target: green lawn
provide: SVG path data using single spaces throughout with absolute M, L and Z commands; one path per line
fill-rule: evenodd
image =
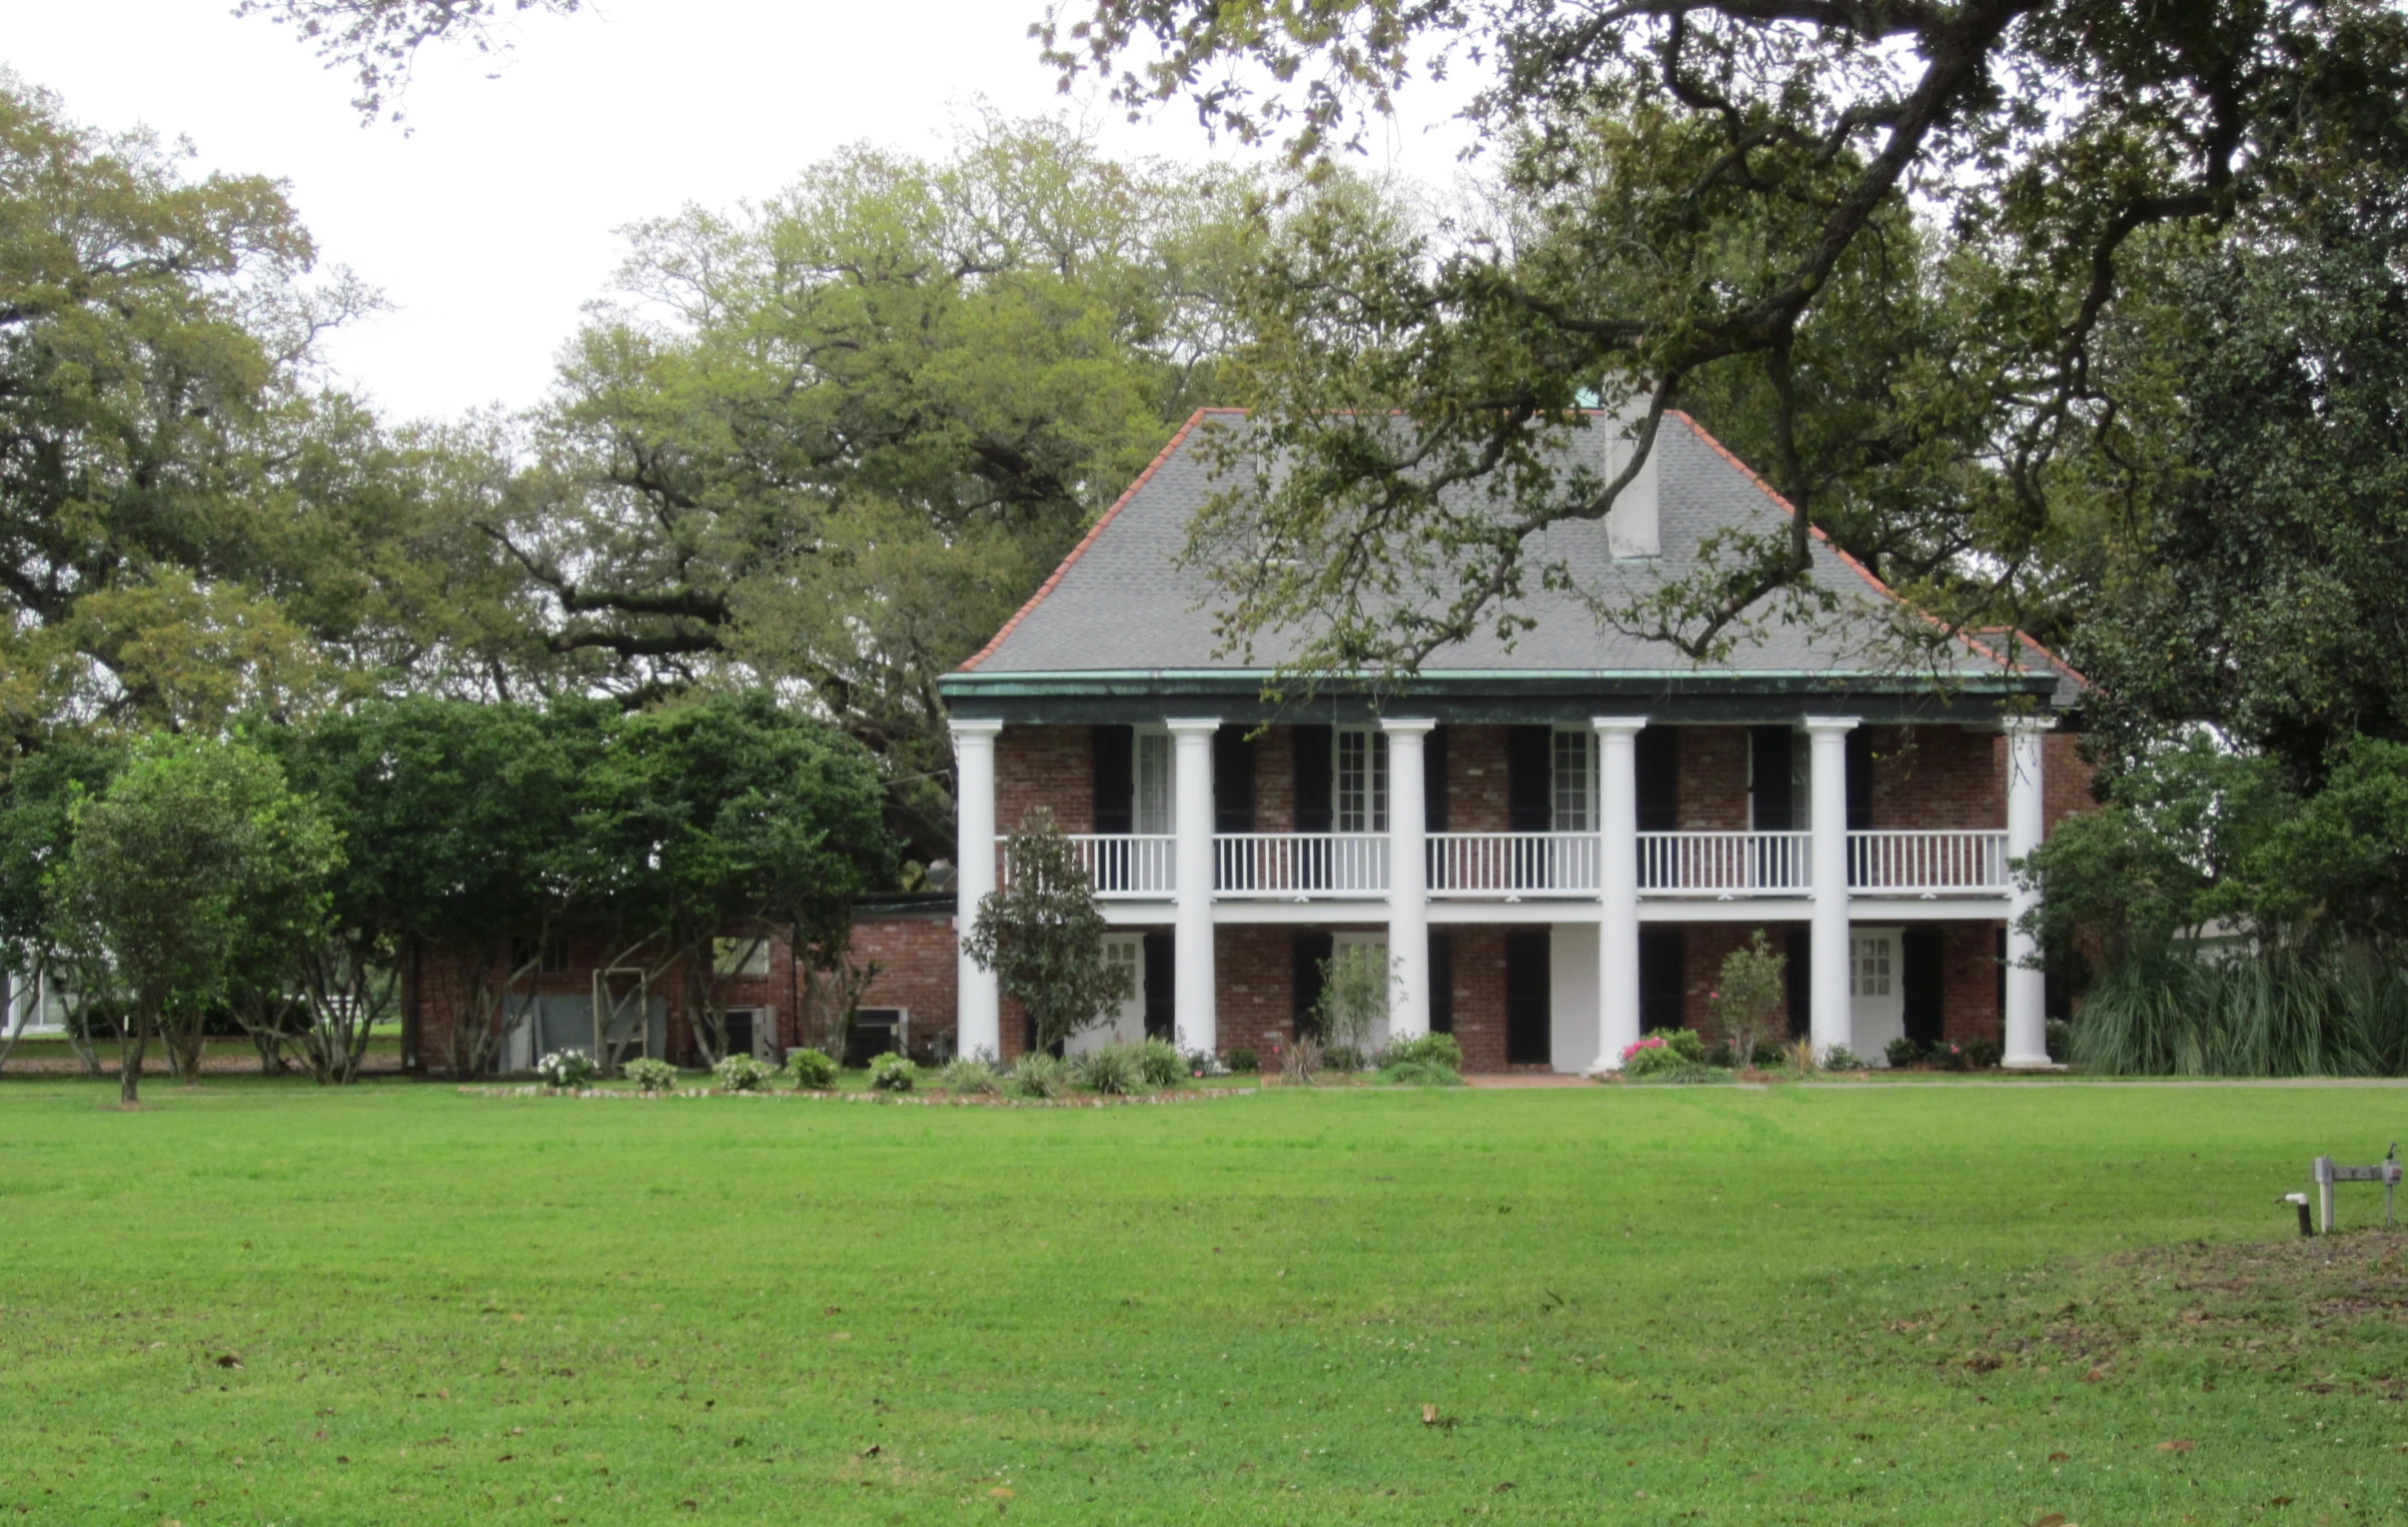
M 2227 1277 L 2221 1249 L 2133 1253 L 2182 1241 L 2278 1241 L 2312 1153 L 2371 1160 L 2408 1120 L 2408 1091 L 2083 1086 L 1284 1092 L 1172 1106 L 1006 1111 L 743 1099 L 656 1102 L 475 1097 L 395 1082 L 340 1092 L 231 1079 L 121 1115 L 93 1083 L 9 1080 L 0 1093 L 0 1520 L 89 1523 L 1161 1522 L 2033 1523 L 2400 1521 L 2408 1506 L 2400 1261 L 2364 1270 L 2374 1237 L 2335 1240 L 2347 1289 L 2282 1282 L 2306 1261 L 2278 1247 L 2273 1278 Z

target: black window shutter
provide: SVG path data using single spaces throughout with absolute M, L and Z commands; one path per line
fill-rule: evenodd
M 1518 832 L 1543 832 L 1552 826 L 1552 728 L 1541 726 L 1518 726 L 1507 729 L 1509 829 Z
M 1449 831 L 1448 753 L 1448 729 L 1439 726 L 1428 734 L 1425 745 L 1425 829 L 1431 832 Z
M 1298 726 L 1292 730 L 1296 831 L 1317 833 L 1333 831 L 1332 729 L 1327 726 Z
M 1429 954 L 1428 961 L 1430 1002 L 1429 1027 L 1431 1032 L 1452 1034 L 1454 1030 L 1453 949 L 1451 931 L 1433 927 L 1429 932 Z
M 1797 829 L 1793 785 L 1793 729 L 1786 726 L 1750 728 L 1752 755 L 1751 785 L 1754 830 L 1784 831 Z
M 1679 795 L 1680 733 L 1671 727 L 1648 727 L 1639 732 L 1636 742 L 1636 773 L 1638 829 L 1642 831 L 1670 831 L 1678 829 Z
M 1686 946 L 1683 926 L 1676 924 L 1644 925 L 1640 931 L 1640 988 L 1643 1029 L 1679 1029 L 1685 1026 Z
M 1787 936 L 1787 996 L 1791 1038 L 1804 1038 L 1811 1033 L 1812 944 L 1810 926 L 1791 926 Z
M 1851 831 L 1871 830 L 1872 826 L 1871 814 L 1874 761 L 1871 736 L 1865 728 L 1859 727 L 1845 734 L 1846 805 L 1846 828 Z
M 1146 1034 L 1152 1038 L 1171 1039 L 1175 1032 L 1175 934 L 1171 931 L 1149 931 L 1143 935 L 1143 971 L 1144 1022 Z
M 1222 833 L 1252 833 L 1255 829 L 1255 749 L 1247 739 L 1250 728 L 1227 724 L 1216 731 L 1214 745 L 1215 831 Z
M 1091 727 L 1093 804 L 1093 830 L 1098 833 L 1121 834 L 1133 832 L 1133 729 L 1128 726 L 1099 725 Z
M 1292 979 L 1294 1031 L 1299 1038 L 1318 1034 L 1317 1008 L 1322 995 L 1324 980 L 1323 962 L 1331 958 L 1334 948 L 1334 936 L 1325 930 L 1297 930 L 1292 937 Z

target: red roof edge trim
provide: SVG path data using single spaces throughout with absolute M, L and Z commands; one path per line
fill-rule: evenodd
M 1677 419 L 1746 478 L 1787 515 L 1796 519 L 1798 512 L 1795 507 L 1756 472 L 1683 410 L 1666 410 L 1666 417 Z M 1822 542 L 1834 556 L 1866 582 L 1881 597 L 1894 603 L 1906 604 L 1899 596 L 1851 555 L 1831 541 L 1827 534 L 1809 522 L 1808 533 Z M 2002 655 L 1960 630 L 1956 637 L 1972 651 L 2004 668 L 2012 664 Z M 1917 610 L 1922 618 L 1934 625 L 1941 625 L 1935 618 Z
M 1098 520 L 1034 594 L 1019 609 L 979 651 L 955 669 L 955 673 L 967 673 L 994 654 L 1011 633 L 1053 592 L 1065 575 L 1160 468 L 1178 451 L 1194 429 L 1209 415 L 1244 412 L 1236 409 L 1197 408 L 1157 455 Z

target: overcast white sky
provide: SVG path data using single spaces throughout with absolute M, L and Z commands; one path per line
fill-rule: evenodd
M 111 130 L 142 124 L 195 146 L 197 166 L 281 177 L 328 263 L 349 266 L 386 295 L 393 309 L 333 338 L 332 362 L 394 416 L 449 416 L 486 402 L 522 407 L 539 399 L 583 303 L 603 292 L 620 251 L 615 228 L 695 202 L 718 206 L 776 191 L 803 166 L 846 142 L 864 140 L 938 153 L 981 98 L 1008 114 L 1065 111 L 1091 123 L 1112 152 L 1194 158 L 1214 153 L 1188 112 L 1173 108 L 1134 128 L 1096 102 L 1063 101 L 1024 31 L 1045 0 L 889 0 L 882 4 L 827 4 L 804 0 L 604 0 L 593 14 L 518 23 L 516 53 L 498 73 L 466 49 L 429 49 L 406 102 L 411 133 L 386 123 L 363 127 L 349 104 L 352 81 L 265 19 L 233 20 L 231 0 L 15 0 L 0 31 L 0 57 L 26 81 L 60 93 L 72 118 Z M 1458 90 L 1409 95 L 1406 118 L 1383 134 L 1376 162 L 1437 186 L 1450 182 L 1461 135 L 1449 118 Z

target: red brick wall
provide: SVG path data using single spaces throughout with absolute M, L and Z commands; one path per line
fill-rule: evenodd
M 1014 830 L 1032 806 L 1050 805 L 1061 830 L 1070 833 L 1093 832 L 1093 776 L 1091 733 L 1083 726 L 1006 726 L 996 742 L 996 822 L 999 833 Z
M 2003 739 L 1997 732 L 1953 726 L 1871 728 L 1873 754 L 1871 823 L 1874 829 L 1998 829 L 2004 825 Z
M 940 911 L 923 914 L 898 914 L 855 921 L 849 951 L 855 964 L 874 962 L 879 968 L 859 998 L 861 1006 L 907 1008 L 912 1048 L 954 1031 L 957 1025 L 957 942 L 951 913 Z M 824 1033 L 802 1034 L 798 1023 L 788 1022 L 787 1043 L 825 1047 L 829 1038 Z
M 1295 791 L 1292 727 L 1269 727 L 1255 743 L 1255 830 L 1265 832 L 1286 832 L 1295 831 Z
M 1942 926 L 1943 993 L 1941 1034 L 1949 1041 L 1963 1043 L 1979 1039 L 2002 1040 L 2002 1017 L 1998 1003 L 1999 966 L 1997 960 L 1998 922 L 1954 922 Z
M 1473 1072 L 1502 1072 L 1508 1070 L 1505 1000 L 1505 928 L 1494 925 L 1460 925 L 1450 928 L 1453 957 L 1453 1033 L 1464 1050 L 1466 1070 Z
M 1673 729 L 1679 739 L 1679 787 L 1678 820 L 1682 831 L 1745 830 L 1748 826 L 1749 736 L 1744 729 L 1724 727 L 1683 727 Z
M 1510 828 L 1510 809 L 1506 731 L 1504 727 L 1464 726 L 1449 728 L 1447 748 L 1449 829 L 1453 831 L 1504 831 Z
M 2091 792 L 2096 769 L 2081 754 L 2079 736 L 2060 732 L 2047 734 L 2043 740 L 2043 798 L 2044 832 L 2052 832 L 2057 824 L 2071 814 L 2096 808 L 2097 803 Z
M 1711 1045 L 1722 1038 L 1713 1020 L 1708 996 L 1719 988 L 1721 968 L 1727 955 L 1748 943 L 1753 932 L 1762 925 L 1775 952 L 1787 954 L 1790 923 L 1743 923 L 1709 922 L 1686 924 L 1684 935 L 1685 988 L 1684 999 L 1684 1025 L 1702 1033 Z M 1786 1035 L 1789 1015 L 1786 995 L 1771 1037 L 1777 1040 Z
M 1217 926 L 1214 955 L 1217 987 L 1217 1043 L 1221 1053 L 1237 1047 L 1251 1048 L 1260 1056 L 1267 1056 L 1272 1040 L 1292 1033 L 1294 990 L 1291 928 L 1283 925 Z

